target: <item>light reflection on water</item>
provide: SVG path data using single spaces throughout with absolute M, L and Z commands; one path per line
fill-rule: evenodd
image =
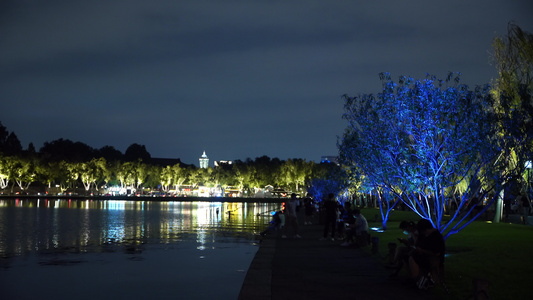
M 80 300 L 89 299 L 237 299 L 248 268 L 257 250 L 256 234 L 266 227 L 271 218 L 270 212 L 280 209 L 280 204 L 271 203 L 191 202 L 181 202 L 94 200 L 40 200 L 28 199 L 2 200 L 0 202 L 0 287 L 2 299 L 47 299 L 64 300 L 75 298 Z M 207 283 L 210 288 L 201 288 Z
M 76 252 L 101 252 L 111 245 L 171 244 L 186 240 L 195 240 L 199 249 L 206 249 L 208 243 L 250 241 L 266 226 L 271 219 L 270 212 L 280 209 L 280 203 L 190 202 L 170 201 L 110 200 L 9 199 L 0 201 L 0 256 L 18 255 L 29 252 L 63 251 Z

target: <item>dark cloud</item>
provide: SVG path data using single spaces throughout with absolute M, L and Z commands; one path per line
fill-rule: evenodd
M 395 1 L 181 1 L 162 0 L 146 1 L 126 0 L 56 1 L 2 1 L 0 6 L 0 97 L 4 104 L 0 114 L 0 121 L 19 136 L 24 145 L 33 141 L 38 148 L 43 142 L 64 137 L 96 147 L 111 145 L 123 151 L 132 143 L 144 144 L 153 156 L 182 158 L 184 162 L 195 163 L 204 149 L 212 159 L 243 159 L 266 155 L 283 159 L 298 157 L 314 160 L 336 153 L 336 136 L 343 133 L 341 94 L 379 92 L 378 72 L 388 71 L 396 78 L 401 75 L 423 77 L 427 72 L 444 77 L 448 71 L 462 72 L 464 82 L 471 84 L 487 83 L 497 74 L 489 63 L 491 42 L 495 36 L 505 34 L 508 21 L 514 21 L 526 31 L 533 31 L 530 1 L 455 1 L 439 2 L 417 1 L 406 3 Z

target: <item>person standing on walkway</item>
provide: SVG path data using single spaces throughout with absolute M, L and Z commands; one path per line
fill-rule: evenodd
M 291 228 L 292 226 L 294 233 L 294 237 L 298 238 L 302 238 L 301 237 L 298 233 L 299 233 L 299 226 L 298 224 L 296 208 L 298 204 L 298 202 L 296 198 L 297 194 L 293 193 L 292 192 L 290 200 L 288 200 L 285 204 L 285 209 L 284 213 L 285 217 L 285 226 L 283 227 L 283 231 L 282 238 L 287 238 L 287 234 L 290 226 Z
M 327 239 L 329 228 L 331 228 L 331 239 L 334 240 L 335 235 L 335 231 L 337 216 L 337 204 L 335 200 L 335 195 L 332 193 L 330 193 L 327 198 L 324 202 L 323 207 L 325 215 L 325 219 L 323 235 L 323 239 Z
M 311 225 L 312 223 L 312 218 L 314 213 L 315 207 L 312 199 L 309 193 L 308 193 L 306 197 L 305 199 L 304 197 L 304 202 L 305 216 L 304 225 Z

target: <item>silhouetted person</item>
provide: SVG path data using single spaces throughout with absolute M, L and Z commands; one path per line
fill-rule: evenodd
M 289 227 L 293 227 L 294 237 L 298 238 L 302 238 L 301 237 L 298 233 L 299 231 L 299 227 L 297 217 L 296 208 L 298 204 L 297 202 L 296 195 L 297 194 L 293 193 L 292 192 L 290 200 L 287 201 L 285 205 L 286 205 L 284 215 L 285 213 L 285 226 L 283 227 L 283 231 L 282 238 L 286 238 L 289 230 Z
M 323 204 L 323 208 L 325 213 L 325 219 L 323 235 L 323 239 L 327 239 L 329 228 L 331 228 L 331 239 L 334 240 L 335 235 L 335 231 L 337 216 L 337 204 L 335 200 L 335 195 L 332 193 L 330 193 L 327 198 L 324 202 Z
M 398 238 L 398 241 L 402 244 L 395 249 L 394 259 L 392 263 L 392 267 L 396 270 L 392 275 L 397 275 L 400 271 L 404 264 L 408 263 L 409 256 L 414 247 L 416 243 L 418 233 L 416 227 L 416 223 L 409 221 L 402 221 L 399 226 L 403 233 L 408 236 L 405 238 Z
M 444 262 L 445 248 L 445 243 L 443 237 L 439 231 L 435 229 L 430 221 L 426 219 L 421 219 L 417 224 L 418 238 L 414 249 L 411 253 L 409 259 L 409 266 L 412 278 L 417 280 L 417 282 L 425 278 L 428 273 L 431 273 L 432 280 L 438 280 L 438 271 Z
M 269 226 L 264 231 L 259 234 L 264 237 L 265 236 L 269 233 L 273 232 L 279 229 L 281 225 L 281 219 L 280 215 L 283 213 L 281 211 L 277 211 L 273 214 L 272 219 L 272 221 L 271 221 Z
M 311 225 L 312 223 L 311 219 L 314 213 L 315 209 L 313 201 L 309 194 L 308 193 L 305 199 L 304 198 L 304 202 L 305 218 L 304 225 Z

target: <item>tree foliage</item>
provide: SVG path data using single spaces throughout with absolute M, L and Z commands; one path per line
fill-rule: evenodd
M 310 176 L 307 181 L 307 192 L 318 202 L 325 200 L 330 193 L 340 197 L 340 200 L 347 200 L 343 197 L 349 188 L 349 183 L 347 174 L 344 172 L 347 171 L 334 163 L 322 163 L 316 165 L 313 169 L 313 176 Z
M 74 142 L 70 140 L 66 139 L 60 139 L 50 142 L 45 142 L 39 151 L 39 155 L 46 161 L 61 161 L 63 160 L 69 162 L 83 162 L 88 161 L 96 157 L 97 155 L 94 149 L 86 144 L 81 142 Z
M 282 160 L 266 156 L 220 165 L 214 168 L 205 169 L 181 163 L 178 159 L 152 159 L 144 145 L 133 144 L 128 147 L 124 155 L 112 146 L 105 146 L 99 149 L 95 149 L 81 142 L 74 142 L 67 139 L 59 139 L 44 144 L 37 154 L 33 146 L 27 151 L 15 147 L 12 155 L 6 155 L 7 151 L 0 152 L 0 189 L 5 190 L 10 183 L 13 189 L 16 183 L 21 190 L 27 190 L 32 183 L 37 181 L 43 189 L 57 188 L 62 192 L 75 190 L 82 185 L 85 194 L 102 192 L 102 187 L 117 186 L 123 190 L 140 191 L 145 189 L 158 190 L 165 192 L 180 193 L 182 186 L 196 187 L 203 185 L 208 187 L 237 188 L 244 194 L 252 195 L 269 185 L 301 193 L 305 192 L 301 188 L 310 182 L 318 173 L 314 163 L 299 159 Z M 0 149 L 6 149 L 7 145 L 15 144 L 16 136 L 0 124 Z
M 479 181 L 480 176 L 491 176 L 488 166 L 500 152 L 492 140 L 495 134 L 492 124 L 494 115 L 491 109 L 493 105 L 488 86 L 480 87 L 471 90 L 465 85 L 460 83 L 459 75 L 450 73 L 446 80 L 438 80 L 433 75 L 421 80 L 401 76 L 397 84 L 387 72 L 379 75 L 383 85 L 383 91 L 377 95 L 365 94 L 354 97 L 345 96 L 345 112 L 343 116 L 349 123 L 339 147 L 342 162 L 351 167 L 363 180 L 363 186 L 373 187 L 385 194 L 394 195 L 423 218 L 430 220 L 446 236 L 455 233 L 476 218 L 468 219 L 463 217 L 469 214 L 467 203 L 474 195 L 475 183 Z M 451 191 L 464 180 L 468 182 L 468 188 L 450 222 L 444 222 L 443 218 L 447 201 L 453 196 Z
M 531 189 L 531 183 L 522 176 L 526 165 L 533 155 L 533 100 L 532 96 L 533 84 L 533 34 L 524 31 L 517 25 L 509 22 L 507 35 L 502 37 L 495 37 L 493 44 L 493 59 L 499 76 L 494 82 L 494 86 L 492 91 L 496 98 L 495 111 L 498 116 L 498 135 L 502 137 L 499 141 L 502 154 L 498 166 L 502 173 L 508 174 L 506 180 L 509 185 L 523 185 Z M 525 195 L 530 196 L 528 191 Z
M 11 156 L 16 155 L 22 152 L 22 147 L 20 142 L 17 136 L 12 132 L 8 132 L 6 128 L 3 126 L 1 122 L 0 123 L 0 154 Z
M 134 143 L 127 148 L 124 154 L 124 158 L 126 161 L 133 162 L 140 160 L 145 162 L 149 162 L 151 158 L 151 156 L 144 145 L 140 145 L 136 143 Z
M 507 94 L 508 96 L 520 102 L 520 98 L 526 96 L 526 98 L 531 96 L 531 92 L 533 80 L 532 74 L 533 68 L 533 35 L 523 30 L 517 25 L 512 22 L 508 24 L 508 31 L 506 36 L 500 37 L 496 37 L 493 42 L 493 50 L 492 57 L 499 75 L 495 82 L 495 88 L 498 92 Z

